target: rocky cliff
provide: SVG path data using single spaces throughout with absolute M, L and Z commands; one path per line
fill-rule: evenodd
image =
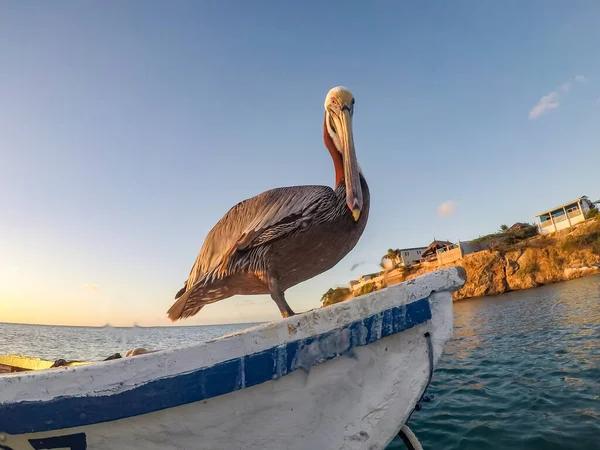
M 560 281 L 568 280 L 600 272 L 600 219 L 585 221 L 570 232 L 556 234 L 549 236 L 536 236 L 510 246 L 503 246 L 466 255 L 460 260 L 448 265 L 424 267 L 417 266 L 407 269 L 396 269 L 384 274 L 385 284 L 389 286 L 442 268 L 459 265 L 465 268 L 467 275 L 467 281 L 463 288 L 453 294 L 456 300 L 465 298 L 499 294 L 515 290 L 526 289 Z

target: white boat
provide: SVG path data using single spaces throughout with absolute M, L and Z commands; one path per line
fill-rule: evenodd
M 424 393 L 432 372 L 452 334 L 453 318 L 451 294 L 465 283 L 464 269 L 455 267 L 424 275 L 413 280 L 344 302 L 238 332 L 208 342 L 104 362 L 14 373 L 0 376 L 0 450 L 60 449 L 127 450 L 307 450 L 375 450 L 384 449 L 399 431 Z

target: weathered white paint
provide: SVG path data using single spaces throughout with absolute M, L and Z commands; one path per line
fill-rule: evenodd
M 206 343 L 90 365 L 0 377 L 0 404 L 27 401 L 44 401 L 63 396 L 86 396 L 121 392 L 155 379 L 173 376 L 247 354 L 257 352 L 279 344 L 325 332 L 376 313 L 430 296 L 431 320 L 402 332 L 353 350 L 352 354 L 318 364 L 308 372 L 298 370 L 275 380 L 206 400 L 130 418 L 82 427 L 20 436 L 6 436 L 3 444 L 18 450 L 32 450 L 26 439 L 86 431 L 89 449 L 101 450 L 124 449 L 172 450 L 189 449 L 303 450 L 308 448 L 321 449 L 376 450 L 385 448 L 401 427 L 425 388 L 429 372 L 425 331 L 432 334 L 435 364 L 439 360 L 445 344 L 452 334 L 452 292 L 465 283 L 457 267 L 429 274 L 377 292 L 326 308 L 314 310 L 291 318 L 241 331 Z

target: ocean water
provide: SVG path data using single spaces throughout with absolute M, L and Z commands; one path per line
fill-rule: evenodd
M 542 450 L 600 450 L 600 275 L 489 298 L 464 300 L 455 303 L 454 336 L 448 344 L 428 392 L 435 397 L 419 411 L 414 412 L 409 423 L 425 449 L 498 450 L 503 449 Z M 16 353 L 51 359 L 102 359 L 138 346 L 153 349 L 168 348 L 205 341 L 251 325 L 151 328 L 88 328 L 0 324 L 0 354 Z M 398 440 L 389 445 L 388 450 L 400 450 L 406 447 Z
M 435 395 L 433 401 L 425 404 L 422 410 L 414 412 L 408 424 L 418 437 L 424 449 L 465 450 L 600 450 L 600 275 L 576 280 L 487 298 L 463 300 L 455 303 L 454 336 L 447 346 L 427 393 Z M 397 440 L 387 450 L 397 450 L 406 448 Z
M 213 339 L 235 331 L 257 325 L 255 323 L 222 325 L 165 327 L 80 327 L 10 324 L 0 323 L 0 355 L 13 354 L 37 357 L 51 361 L 61 358 L 67 360 L 102 360 L 116 353 L 124 357 L 127 350 L 141 347 L 151 350 L 167 349 L 191 345 Z

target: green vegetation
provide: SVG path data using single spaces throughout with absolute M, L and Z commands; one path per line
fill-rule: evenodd
M 367 283 L 360 287 L 357 297 L 358 296 L 368 294 L 377 290 L 374 283 Z
M 502 245 L 512 245 L 537 235 L 538 234 L 538 230 L 537 226 L 527 223 L 520 227 L 514 227 L 509 228 L 504 224 L 500 226 L 501 232 L 493 233 L 483 236 L 481 236 L 471 241 L 471 243 L 475 244 L 491 246 L 492 247 Z
M 340 287 L 335 289 L 331 288 L 321 297 L 321 302 L 324 307 L 337 303 L 341 302 L 347 299 L 350 294 L 350 288 L 342 288 Z
M 588 211 L 585 217 L 586 219 L 590 219 L 594 218 L 599 217 L 599 212 L 597 208 L 595 207 Z
M 538 235 L 538 227 L 527 223 L 525 227 L 513 230 L 506 231 L 507 240 L 506 238 L 506 244 L 511 245 L 524 240 L 532 237 Z
M 472 240 L 471 243 L 476 244 L 488 244 L 501 237 L 504 236 L 504 232 L 500 232 L 496 233 L 492 233 L 487 235 L 481 236 L 477 238 Z
M 566 252 L 574 252 L 574 251 L 587 249 L 600 256 L 600 215 L 594 215 L 592 220 L 588 226 L 587 234 L 570 235 L 561 243 L 561 249 Z
M 600 255 L 600 229 L 588 234 L 575 236 L 569 236 L 562 244 L 562 249 L 567 252 L 571 252 L 583 249 L 587 249 L 591 250 L 594 254 Z
M 401 259 L 400 253 L 401 253 L 399 249 L 395 249 L 395 250 L 390 248 L 387 252 L 382 258 L 380 265 L 383 269 L 384 268 L 383 259 L 387 258 L 389 260 L 392 262 L 394 267 L 396 267 L 400 261 Z
M 392 259 L 396 258 L 400 255 L 400 251 L 401 250 L 397 249 L 396 250 L 389 248 L 385 256 L 386 257 L 390 259 Z
M 409 265 L 403 265 L 398 268 L 405 276 L 406 276 L 414 272 L 417 268 L 413 266 Z

